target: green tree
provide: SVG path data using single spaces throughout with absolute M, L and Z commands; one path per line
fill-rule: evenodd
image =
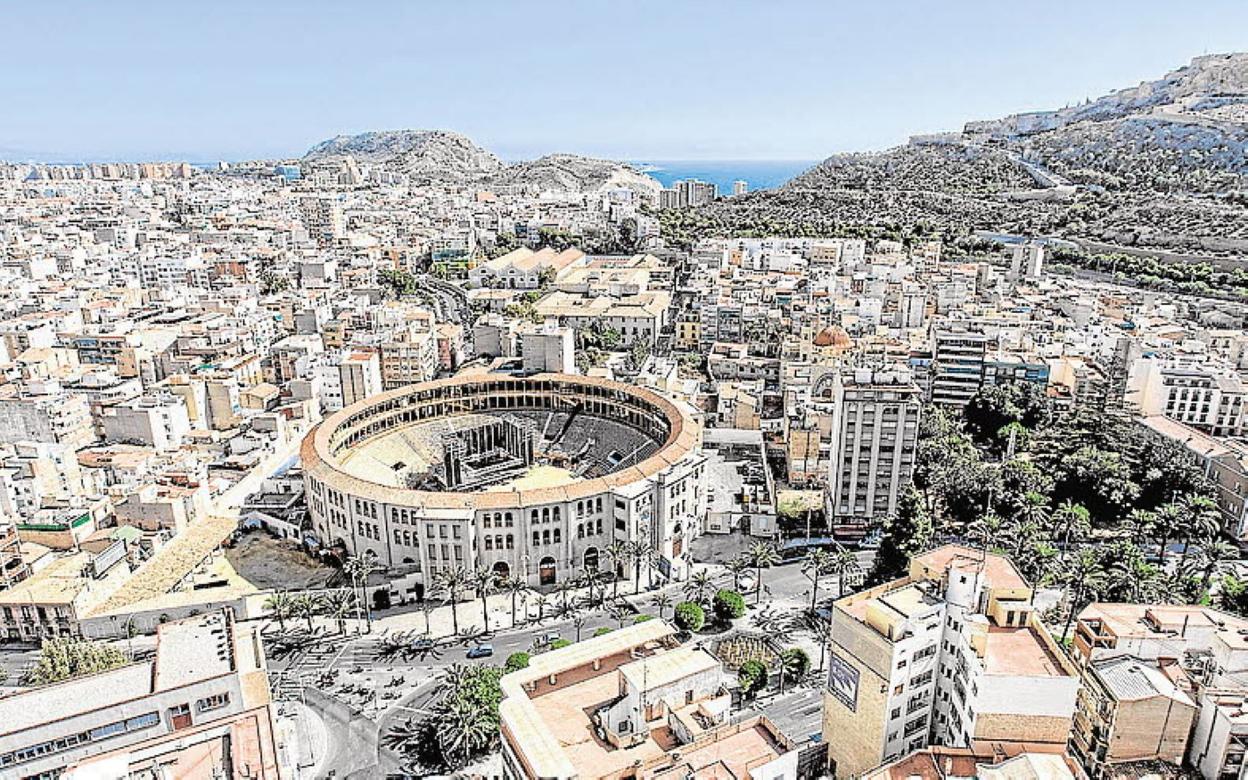
M 365 592 L 369 575 L 382 569 L 381 565 L 377 562 L 375 553 L 371 550 L 367 550 L 362 555 L 350 556 L 343 562 L 343 572 L 351 581 L 357 592 L 357 614 L 362 609 L 366 623 L 366 632 L 371 634 L 371 614 Z
M 335 621 L 339 633 L 346 635 L 346 619 L 355 609 L 356 596 L 353 590 L 346 588 L 340 588 L 325 592 L 321 598 L 322 604 L 326 615 Z
M 738 683 L 742 695 L 748 698 L 754 696 L 766 686 L 769 673 L 766 664 L 753 658 L 742 663 L 738 671 Z
M 705 625 L 705 614 L 700 604 L 692 601 L 685 601 L 676 605 L 674 612 L 674 621 L 678 627 L 686 631 L 697 632 Z
M 293 616 L 301 617 L 306 620 L 309 633 L 313 631 L 313 618 L 321 612 L 322 601 L 315 595 L 308 592 L 301 592 L 291 596 L 291 611 Z
M 629 554 L 628 546 L 621 540 L 614 540 L 605 548 L 604 553 L 610 562 L 613 579 L 613 591 L 612 596 L 613 600 L 618 599 L 619 572 L 628 560 Z
M 713 611 L 717 619 L 723 623 L 740 618 L 745 614 L 746 606 L 744 599 L 741 594 L 733 590 L 721 589 L 715 595 L 713 602 Z
M 460 591 L 469 584 L 470 580 L 469 574 L 463 567 L 456 566 L 439 569 L 434 576 L 435 586 L 443 593 L 444 602 L 450 605 L 453 625 L 453 635 L 458 636 L 459 632 L 457 603 Z
M 688 597 L 700 604 L 707 604 L 716 587 L 709 572 L 704 569 L 693 572 L 683 588 Z
M 523 596 L 527 597 L 528 592 L 531 590 L 529 586 L 522 577 L 517 576 L 506 579 L 501 585 L 501 589 L 507 593 L 510 597 L 511 607 L 511 623 L 513 627 L 517 625 L 517 602 L 519 598 Z
M 666 593 L 657 593 L 651 601 L 658 609 L 660 619 L 665 619 L 665 610 L 673 605 L 672 597 Z
M 270 616 L 278 621 L 280 630 L 284 633 L 285 629 L 285 619 L 291 616 L 292 612 L 291 605 L 291 595 L 286 591 L 278 591 L 271 594 L 265 601 L 263 606 Z
M 818 587 L 819 577 L 827 573 L 831 565 L 832 557 L 827 551 L 817 548 L 810 548 L 804 555 L 801 564 L 801 571 L 811 583 L 811 592 L 810 611 L 814 612 L 817 606 L 819 589 Z
M 503 669 L 481 665 L 469 667 L 456 665 L 447 674 L 448 690 L 443 699 L 438 702 L 430 719 L 438 747 L 446 763 L 451 767 L 458 768 L 465 766 L 476 756 L 481 755 L 494 747 L 499 733 L 499 718 L 498 709 L 501 698 L 499 683 Z
M 931 517 L 915 485 L 908 485 L 903 491 L 899 501 L 897 514 L 885 520 L 880 544 L 869 579 L 873 583 L 877 584 L 902 576 L 907 570 L 912 556 L 931 547 L 934 539 L 934 532 Z
M 522 651 L 518 651 L 509 655 L 506 660 L 504 667 L 504 672 L 508 673 L 520 670 L 528 667 L 531 659 L 530 654 Z
M 27 674 L 26 681 L 28 685 L 45 685 L 103 672 L 125 665 L 128 661 L 121 650 L 106 644 L 70 638 L 54 638 L 43 641 L 40 653 L 33 666 Z
M 484 629 L 487 633 L 491 630 L 488 609 L 488 596 L 496 591 L 497 576 L 491 569 L 484 567 L 479 567 L 470 574 L 470 582 L 482 605 Z
M 780 655 L 781 687 L 783 689 L 785 680 L 799 681 L 810 671 L 812 661 L 806 651 L 798 647 L 793 647 L 783 650 Z
M 781 556 L 775 545 L 763 542 L 756 542 L 750 548 L 747 554 L 751 564 L 756 573 L 755 594 L 756 603 L 760 600 L 763 585 L 762 570 L 777 564 L 781 561 Z
M 836 550 L 832 555 L 827 568 L 828 572 L 838 577 L 838 598 L 844 597 L 847 593 L 847 580 L 857 578 L 862 572 L 861 566 L 858 561 L 857 557 L 852 550 L 838 544 Z
M 726 569 L 732 577 L 733 585 L 733 590 L 741 591 L 741 576 L 750 569 L 750 562 L 746 557 L 738 555 L 728 560 L 724 565 Z

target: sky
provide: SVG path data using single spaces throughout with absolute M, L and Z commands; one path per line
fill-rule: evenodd
M 1248 2 L 1117 0 L 842 2 L 649 0 L 370 2 L 175 0 L 171 2 L 0 0 L 0 159 L 87 160 L 183 159 L 197 162 L 297 156 L 318 141 L 336 134 L 399 128 L 452 129 L 512 161 L 563 151 L 621 159 L 818 159 L 834 152 L 888 148 L 914 133 L 959 128 L 964 121 L 1065 105 L 1162 75 L 1199 54 L 1248 50 Z

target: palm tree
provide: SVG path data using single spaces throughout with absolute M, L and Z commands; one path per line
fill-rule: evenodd
M 1004 525 L 1003 518 L 990 510 L 971 523 L 968 529 L 968 536 L 974 541 L 978 542 L 980 547 L 985 551 L 993 550 L 995 540 L 1000 536 Z
M 775 545 L 769 543 L 757 542 L 749 548 L 748 555 L 751 565 L 755 570 L 756 575 L 755 594 L 755 603 L 759 603 L 762 590 L 762 570 L 777 564 L 781 561 L 781 557 Z
M 626 543 L 620 540 L 615 540 L 605 548 L 604 553 L 611 563 L 611 570 L 613 578 L 613 590 L 612 599 L 618 599 L 619 572 L 620 566 L 624 564 L 628 558 L 628 547 Z
M 1053 515 L 1054 522 L 1049 542 L 1056 542 L 1059 529 L 1061 533 L 1061 550 L 1058 558 L 1064 560 L 1070 547 L 1072 536 L 1077 541 L 1081 539 L 1091 531 L 1091 515 L 1083 505 L 1067 500 L 1061 504 Z
M 1064 643 L 1077 612 L 1087 603 L 1104 589 L 1107 579 L 1101 560 L 1096 550 L 1085 548 L 1080 550 L 1069 563 L 1066 574 L 1066 590 L 1074 589 L 1070 599 L 1070 609 L 1060 640 Z
M 1216 539 L 1209 544 L 1202 546 L 1201 555 L 1201 589 L 1203 593 L 1208 591 L 1210 581 L 1223 561 L 1236 559 L 1239 555 L 1239 551 L 1236 546 L 1221 539 Z
M 301 592 L 291 597 L 291 610 L 292 614 L 306 619 L 309 633 L 313 632 L 314 628 L 312 620 L 320 611 L 322 601 L 315 595 L 308 592 Z
M 1177 504 L 1172 502 L 1162 506 L 1153 513 L 1155 537 L 1159 546 L 1159 552 L 1163 559 L 1169 541 L 1172 537 L 1174 531 L 1181 526 L 1182 508 Z
M 587 621 L 586 617 L 582 615 L 577 615 L 572 622 L 575 632 L 576 638 L 575 642 L 580 642 L 581 640 L 582 631 Z
M 435 581 L 443 593 L 444 601 L 450 605 L 453 625 L 453 636 L 459 636 L 458 620 L 456 603 L 461 589 L 468 583 L 468 574 L 463 567 L 448 567 L 438 570 L 435 576 Z
M 1122 527 L 1127 533 L 1129 537 L 1137 546 L 1143 543 L 1149 536 L 1155 526 L 1156 519 L 1154 513 L 1146 510 L 1134 509 L 1125 517 Z
M 346 618 L 354 609 L 356 605 L 356 593 L 350 588 L 340 588 L 325 592 L 322 597 L 322 602 L 326 614 L 334 620 L 340 634 L 346 635 L 346 627 L 345 622 Z
M 437 717 L 434 721 L 439 745 L 443 755 L 452 765 L 461 767 L 467 764 L 473 754 L 489 745 L 498 732 L 498 725 L 484 706 L 479 702 L 464 696 L 455 696 L 450 698 L 439 708 Z
M 556 593 L 560 599 L 560 609 L 566 615 L 570 609 L 568 601 L 569 594 L 574 593 L 576 589 L 575 584 L 567 579 L 558 583 L 555 588 Z
M 733 589 L 739 592 L 741 587 L 740 582 L 741 575 L 750 569 L 750 563 L 748 559 L 743 556 L 737 556 L 724 563 L 725 567 L 732 577 L 733 581 Z
M 703 569 L 693 573 L 684 586 L 684 592 L 694 600 L 702 604 L 707 603 L 716 586 L 707 570 Z
M 665 610 L 672 605 L 673 602 L 671 596 L 666 593 L 659 593 L 653 598 L 652 602 L 659 610 L 659 615 L 660 619 L 665 619 Z
M 291 616 L 292 612 L 291 604 L 292 598 L 290 594 L 286 591 L 277 591 L 270 595 L 264 603 L 264 609 L 274 618 L 279 622 L 279 630 L 285 632 L 285 626 L 284 622 L 287 617 Z
M 831 563 L 831 557 L 827 551 L 819 548 L 811 548 L 806 553 L 801 563 L 801 571 L 812 583 L 810 610 L 813 614 L 816 609 L 818 597 L 818 578 L 827 571 Z
M 1184 547 L 1179 564 L 1181 570 L 1187 559 L 1191 542 L 1196 539 L 1202 544 L 1217 537 L 1221 530 L 1221 515 L 1216 502 L 1206 496 L 1189 495 L 1183 503 L 1183 515 L 1182 532 Z
M 550 605 L 551 598 L 546 594 L 538 593 L 536 600 L 536 603 L 539 609 L 539 613 L 537 618 L 537 622 L 540 623 L 544 620 L 546 607 Z
M 490 631 L 487 597 L 496 590 L 497 575 L 490 569 L 483 567 L 479 567 L 469 575 L 470 583 L 480 599 L 483 611 L 483 623 L 486 634 Z
M 639 593 L 640 587 L 640 576 L 643 565 L 648 565 L 653 555 L 653 550 L 648 543 L 643 540 L 639 540 L 628 543 L 628 553 L 633 565 L 634 573 L 634 594 Z
M 516 621 L 517 611 L 517 599 L 521 596 L 526 596 L 530 589 L 527 583 L 522 577 L 514 577 L 506 579 L 502 584 L 502 589 L 510 595 L 511 601 L 511 622 L 513 627 L 517 625 Z M 527 607 L 526 609 L 526 619 L 527 617 Z
M 343 571 L 351 580 L 358 593 L 359 599 L 357 603 L 357 619 L 362 608 L 366 622 L 366 633 L 371 633 L 371 609 L 366 596 L 367 579 L 370 574 L 383 568 L 376 562 L 376 554 L 371 550 L 366 550 L 364 555 L 350 556 L 344 561 Z
M 837 575 L 839 588 L 838 598 L 844 597 L 846 593 L 846 584 L 847 578 L 856 577 L 862 572 L 861 567 L 855 554 L 847 548 L 838 545 L 836 551 L 833 555 L 828 566 L 828 572 Z

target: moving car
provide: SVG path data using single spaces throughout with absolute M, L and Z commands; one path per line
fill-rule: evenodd
M 467 658 L 474 659 L 489 657 L 493 655 L 494 649 L 492 645 L 488 644 L 480 644 L 471 648 L 467 653 Z

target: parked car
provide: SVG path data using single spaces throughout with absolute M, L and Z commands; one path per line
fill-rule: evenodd
M 410 649 L 415 652 L 429 652 L 435 648 L 435 644 L 432 639 L 426 637 L 422 637 L 413 640 L 410 644 Z
M 486 658 L 492 656 L 494 652 L 493 646 L 489 644 L 480 644 L 471 648 L 467 653 L 467 658 L 472 659 Z

